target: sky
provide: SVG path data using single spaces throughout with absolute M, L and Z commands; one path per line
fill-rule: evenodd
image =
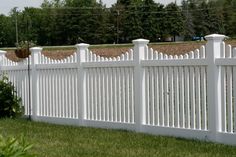
M 25 7 L 40 7 L 40 6 L 43 1 L 44 0 L 0 0 L 0 14 L 3 14 L 7 15 L 10 11 L 12 8 L 17 7 L 20 9 L 23 9 Z M 107 7 L 109 7 L 117 1 L 115 0 L 103 0 L 104 4 L 106 4 Z M 163 4 L 167 4 L 171 2 L 175 2 L 175 0 L 155 0 L 155 1 Z M 182 0 L 176 0 L 178 4 L 179 2 L 179 5 Z

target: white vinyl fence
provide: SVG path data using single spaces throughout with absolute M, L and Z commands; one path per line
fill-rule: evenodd
M 232 49 L 231 45 L 226 45 L 223 41 L 225 37 L 224 35 L 213 34 L 205 37 L 207 40 L 207 44 L 196 50 L 184 55 L 174 56 L 163 54 L 148 48 L 149 40 L 139 39 L 133 41 L 134 49 L 117 57 L 109 58 L 100 57 L 88 50 L 89 44 L 80 44 L 76 45 L 77 51 L 74 55 L 62 60 L 53 60 L 44 56 L 41 54 L 42 48 L 36 47 L 31 49 L 30 63 L 31 99 L 31 105 L 29 102 L 29 94 L 28 59 L 17 63 L 11 61 L 6 58 L 4 51 L 0 51 L 0 73 L 6 73 L 15 86 L 19 96 L 22 97 L 26 115 L 32 115 L 33 120 L 40 121 L 63 124 L 109 128 L 125 129 L 154 134 L 198 139 L 236 145 L 236 49 Z

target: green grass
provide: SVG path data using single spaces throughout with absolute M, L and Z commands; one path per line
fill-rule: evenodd
M 33 143 L 34 147 L 30 151 L 40 157 L 111 157 L 153 157 L 157 156 L 162 157 L 227 157 L 236 156 L 236 147 L 204 142 L 176 138 L 155 136 L 125 131 L 119 131 L 102 129 L 98 129 L 78 127 L 54 125 L 42 123 L 32 122 L 24 120 L 13 120 L 5 119 L 0 121 L 0 135 L 19 137 L 23 134 L 29 143 Z

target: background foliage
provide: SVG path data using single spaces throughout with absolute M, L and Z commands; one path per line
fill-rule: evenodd
M 79 42 L 86 42 L 91 44 L 114 43 L 122 43 L 129 42 L 133 39 L 140 38 L 146 38 L 152 41 L 160 41 L 168 37 L 182 36 L 186 40 L 191 40 L 193 36 L 204 36 L 208 34 L 215 33 L 225 34 L 231 37 L 236 37 L 236 0 L 183 0 L 181 6 L 171 3 L 165 6 L 152 0 L 119 0 L 111 8 L 107 8 L 101 1 L 97 2 L 93 0 L 44 0 L 40 8 L 26 8 L 21 12 L 14 7 L 8 16 L 0 15 L 0 47 L 14 46 L 16 41 L 16 25 L 17 23 L 19 34 L 19 41 L 24 40 L 33 40 L 39 45 L 72 45 Z

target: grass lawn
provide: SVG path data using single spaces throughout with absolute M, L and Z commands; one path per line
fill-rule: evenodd
M 24 134 L 26 140 L 34 145 L 33 149 L 30 150 L 39 157 L 111 157 L 153 157 L 157 156 L 162 157 L 227 157 L 236 156 L 236 147 L 210 143 L 167 137 L 163 137 L 148 135 L 125 131 L 120 131 L 100 129 L 66 126 L 54 125 L 42 123 L 32 122 L 24 120 L 14 120 L 4 119 L 0 121 L 0 133 L 4 136 L 10 136 L 19 137 Z

